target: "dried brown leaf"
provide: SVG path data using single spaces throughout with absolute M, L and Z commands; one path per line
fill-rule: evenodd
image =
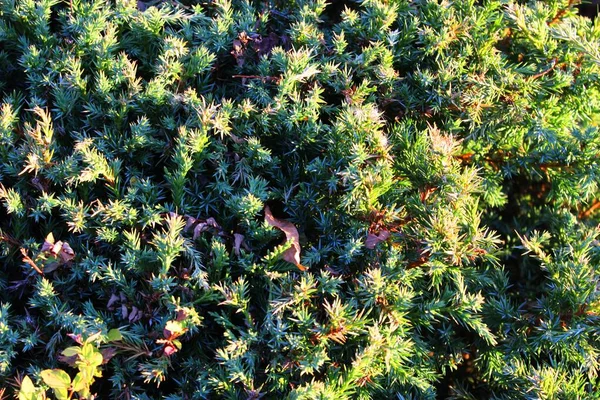
M 193 240 L 195 240 L 199 237 L 201 233 L 206 231 L 210 229 L 210 228 L 214 228 L 219 231 L 223 230 L 213 217 L 209 217 L 206 221 L 198 223 L 194 229 L 193 236 Z
M 238 66 L 241 67 L 244 65 L 245 61 L 245 50 L 243 46 L 241 41 L 237 39 L 236 38 L 233 42 L 233 49 L 231 52 L 236 61 Z
M 197 221 L 196 219 L 190 216 L 186 216 L 186 224 L 184 228 L 184 232 L 187 232 Z
M 67 242 L 56 241 L 56 243 L 52 233 L 49 233 L 46 238 L 41 248 L 41 252 L 51 256 L 57 259 L 60 262 L 56 264 L 52 263 L 45 266 L 44 272 L 48 273 L 59 267 L 57 266 L 63 265 L 71 261 L 75 258 L 75 252 Z
M 46 238 L 44 242 L 40 251 L 43 252 L 50 252 L 53 250 L 55 242 L 54 238 L 52 233 L 49 233 Z
M 278 45 L 280 41 L 280 37 L 276 34 L 272 32 L 268 36 L 255 39 L 255 48 L 258 55 L 260 57 L 264 55 L 271 55 L 272 49 Z
M 61 248 L 58 253 L 58 255 L 62 263 L 67 263 L 75 258 L 75 254 L 73 250 L 68 243 L 64 242 L 62 242 Z
M 305 271 L 307 268 L 300 263 L 300 255 L 301 249 L 299 241 L 299 234 L 297 229 L 291 222 L 287 221 L 279 220 L 274 217 L 273 216 L 269 207 L 265 205 L 265 221 L 270 225 L 283 231 L 286 237 L 286 242 L 291 242 L 291 248 L 286 251 L 283 256 L 284 260 L 297 266 L 300 270 Z

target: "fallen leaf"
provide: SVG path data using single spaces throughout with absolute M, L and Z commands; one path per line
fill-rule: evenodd
M 129 313 L 129 317 L 128 319 L 130 323 L 132 323 L 138 320 L 138 311 L 139 311 L 137 307 L 135 306 L 133 306 L 131 312 Z
M 189 230 L 197 221 L 196 219 L 190 216 L 188 216 L 187 219 L 186 224 L 184 230 L 184 232 L 190 231 Z
M 286 237 L 286 241 L 291 243 L 291 248 L 287 250 L 283 255 L 284 260 L 293 264 L 303 271 L 308 269 L 300 263 L 300 256 L 301 248 L 299 242 L 299 234 L 297 229 L 291 222 L 287 221 L 279 220 L 274 217 L 273 216 L 269 207 L 265 205 L 265 221 L 270 225 L 283 231 Z
M 45 266 L 44 272 L 48 273 L 56 269 L 60 265 L 64 265 L 71 261 L 75 258 L 75 252 L 67 242 L 56 241 L 56 243 L 52 233 L 49 233 L 46 238 L 44 242 L 40 251 L 57 259 L 61 262 L 57 264 L 51 263 Z
M 240 254 L 240 248 L 244 240 L 244 235 L 236 233 L 234 233 L 234 252 L 238 257 Z
M 112 294 L 107 304 L 107 308 L 109 308 L 110 309 L 115 303 L 119 301 L 120 297 L 115 294 Z
M 264 37 L 260 37 L 255 39 L 255 49 L 259 57 L 261 57 L 266 54 L 267 56 L 271 54 L 273 48 L 279 44 L 280 40 L 279 36 L 272 32 L 268 36 Z
M 47 264 L 44 267 L 44 272 L 46 273 L 50 273 L 59 268 L 59 263 L 57 262 L 52 262 Z
M 206 224 L 210 226 L 215 228 L 220 229 L 220 226 L 213 217 L 211 217 L 206 220 Z
M 220 231 L 221 229 L 220 225 L 218 224 L 214 218 L 210 217 L 204 222 L 199 223 L 194 229 L 193 236 L 193 240 L 195 240 L 199 237 L 202 232 L 206 231 L 211 228 L 214 228 Z
M 60 250 L 58 254 L 59 257 L 62 262 L 63 263 L 67 263 L 75 258 L 75 254 L 73 250 L 68 243 L 64 242 L 63 242 Z
M 52 233 L 49 233 L 46 238 L 44 242 L 40 251 L 43 252 L 50 252 L 53 250 L 55 241 Z
M 374 233 L 369 233 L 366 240 L 365 245 L 368 249 L 373 249 L 381 242 L 385 241 L 390 237 L 390 233 L 388 231 L 384 230 L 377 235 L 373 234 Z
M 244 65 L 245 59 L 244 55 L 245 51 L 241 41 L 237 39 L 233 41 L 233 49 L 231 53 L 235 59 L 238 66 L 241 67 Z

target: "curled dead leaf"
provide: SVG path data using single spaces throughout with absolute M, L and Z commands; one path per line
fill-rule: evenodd
M 297 228 L 290 222 L 276 219 L 273 215 L 269 207 L 265 205 L 265 221 L 270 225 L 283 231 L 286 237 L 286 242 L 291 242 L 291 248 L 286 251 L 283 256 L 284 260 L 297 266 L 300 270 L 304 271 L 308 269 L 300 263 L 300 255 L 301 249 L 299 241 L 299 234 Z
M 213 228 L 220 232 L 222 230 L 220 226 L 213 217 L 209 217 L 206 221 L 198 223 L 194 229 L 193 234 L 193 240 L 195 240 L 199 237 L 201 233 Z
M 52 233 L 49 233 L 46 238 L 41 248 L 41 252 L 58 260 L 60 265 L 66 264 L 71 261 L 75 258 L 75 252 L 67 242 L 55 241 Z M 47 265 L 44 272 L 50 272 L 49 267 L 51 265 Z M 52 269 L 53 271 L 58 265 L 52 267 Z
M 73 249 L 72 249 L 68 243 L 64 242 L 63 242 L 61 246 L 61 248 L 58 253 L 58 255 L 62 263 L 66 263 L 74 259 L 75 258 L 75 254 Z
M 387 240 L 390 236 L 390 232 L 386 231 L 387 230 L 382 230 L 378 235 L 372 234 L 374 233 L 369 233 L 366 240 L 365 245 L 368 249 L 374 249 L 379 243 Z

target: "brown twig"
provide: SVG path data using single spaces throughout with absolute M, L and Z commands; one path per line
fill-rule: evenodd
M 21 244 L 20 242 L 8 235 L 4 233 L 0 233 L 0 241 L 2 241 L 6 242 L 15 246 L 20 246 Z
M 590 206 L 579 214 L 579 218 L 582 219 L 588 218 L 593 212 L 599 209 L 600 209 L 600 199 L 595 199 Z
M 554 16 L 552 20 L 547 23 L 550 26 L 560 21 L 562 17 L 566 14 L 569 9 L 575 5 L 579 4 L 581 2 L 578 0 L 569 0 L 568 5 L 564 8 L 558 11 L 556 15 Z
M 547 69 L 529 77 L 529 79 L 534 80 L 539 78 L 553 71 L 555 68 L 557 64 L 557 60 L 553 58 L 551 66 Z
M 280 81 L 280 77 L 269 76 L 251 75 L 233 75 L 232 78 L 251 79 L 260 79 L 264 81 L 272 81 L 276 82 Z
M 474 153 L 463 153 L 465 154 L 460 154 L 453 157 L 456 159 L 458 159 L 462 161 L 470 161 L 471 159 L 474 155 Z
M 23 262 L 27 263 L 29 265 L 37 272 L 42 276 L 44 276 L 43 272 L 27 254 L 27 250 L 23 248 L 20 249 L 22 256 L 23 254 Z

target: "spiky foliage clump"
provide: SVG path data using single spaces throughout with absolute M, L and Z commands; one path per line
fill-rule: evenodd
M 0 385 L 8 387 L 26 375 L 39 394 L 55 386 L 41 370 L 60 369 L 75 379 L 77 343 L 104 362 L 90 389 L 100 398 L 231 399 L 433 399 L 437 398 L 552 399 L 592 398 L 598 394 L 600 288 L 599 200 L 600 196 L 600 23 L 577 16 L 573 1 L 455 0 L 272 1 L 220 0 L 198 3 L 116 1 L 0 0 Z M 265 221 L 265 206 L 297 229 L 297 238 Z M 300 250 L 300 265 L 291 264 L 289 254 Z M 65 390 L 77 393 L 75 380 Z

